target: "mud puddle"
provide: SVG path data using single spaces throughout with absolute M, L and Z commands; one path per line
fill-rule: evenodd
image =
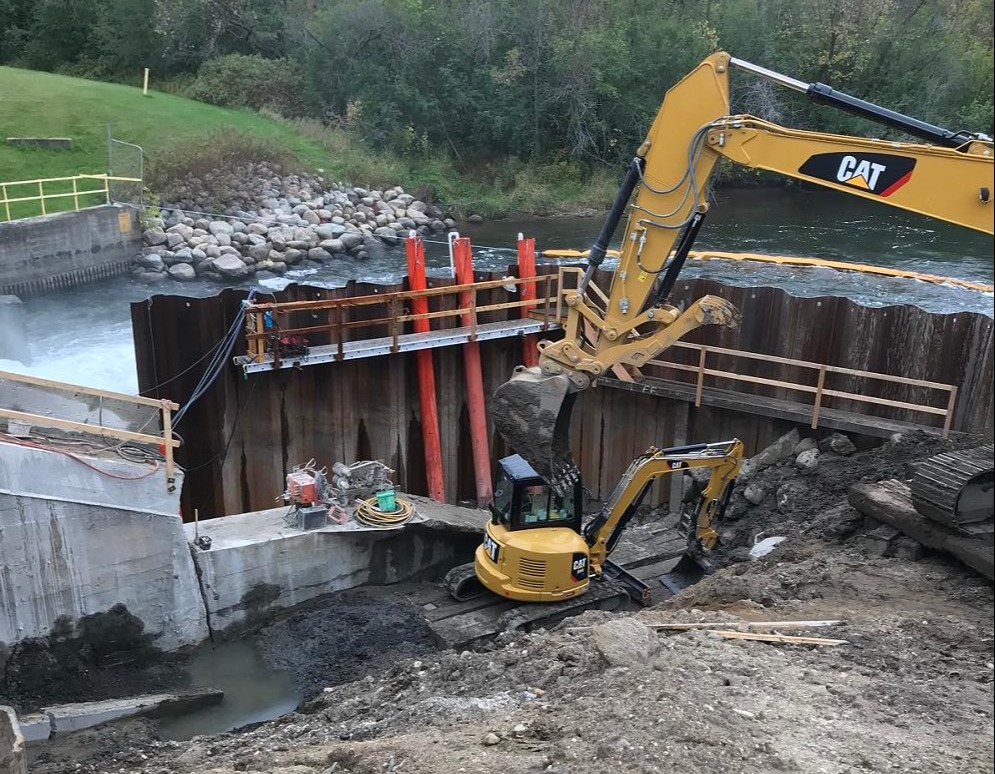
M 275 719 L 295 710 L 302 698 L 292 676 L 287 672 L 273 668 L 266 663 L 255 646 L 249 641 L 234 641 L 200 651 L 190 661 L 187 667 L 193 687 L 214 688 L 224 691 L 224 698 L 220 703 L 176 717 L 164 718 L 157 723 L 160 738 L 181 741 L 200 735 L 222 733 L 254 723 Z

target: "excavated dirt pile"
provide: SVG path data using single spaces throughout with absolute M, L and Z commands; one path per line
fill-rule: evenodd
M 993 770 L 993 593 L 991 583 L 943 556 L 882 556 L 866 544 L 862 519 L 845 504 L 846 486 L 866 477 L 892 477 L 942 443 L 910 437 L 871 452 L 825 452 L 814 469 L 799 468 L 794 449 L 742 481 L 764 485 L 771 492 L 724 527 L 732 532 L 727 557 L 751 544 L 756 530 L 787 538 L 763 559 L 733 563 L 662 605 L 633 614 L 587 613 L 546 632 L 508 632 L 479 652 L 446 651 L 402 660 L 353 682 L 327 688 L 293 714 L 240 733 L 160 743 L 147 723 L 116 728 L 101 754 L 52 755 L 32 773 L 230 774 L 243 771 L 283 774 L 420 774 L 570 772 L 789 772 L 837 774 L 863 772 L 984 772 Z M 809 646 L 727 639 L 710 631 L 659 632 L 650 623 L 706 621 L 728 630 L 743 621 L 842 619 L 838 626 L 783 633 L 843 639 L 845 644 Z M 778 489 L 791 482 L 805 483 L 807 495 L 781 507 Z

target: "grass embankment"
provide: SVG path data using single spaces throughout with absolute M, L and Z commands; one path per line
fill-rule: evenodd
M 573 163 L 530 165 L 511 158 L 466 170 L 442 154 L 406 158 L 373 150 L 350 131 L 323 126 L 317 121 L 291 121 L 247 111 L 225 109 L 170 94 L 153 92 L 147 97 L 133 87 L 0 66 L 0 132 L 5 136 L 71 136 L 74 149 L 62 150 L 0 146 L 0 182 L 103 173 L 107 168 L 107 124 L 115 138 L 143 146 L 146 154 L 146 179 L 154 193 L 186 170 L 201 170 L 213 163 L 254 160 L 279 162 L 289 169 L 304 172 L 323 170 L 324 177 L 360 185 L 382 186 L 400 184 L 466 214 L 477 212 L 486 216 L 517 212 L 546 215 L 607 207 L 617 186 L 612 172 L 586 172 Z M 138 168 L 134 158 L 124 149 L 116 151 L 114 174 L 135 177 Z M 36 201 L 11 205 L 13 218 L 41 214 Z M 9 187 L 10 198 L 36 195 L 38 186 Z M 48 212 L 73 207 L 72 198 L 48 200 Z M 71 190 L 68 185 L 49 184 L 44 193 L 59 193 Z

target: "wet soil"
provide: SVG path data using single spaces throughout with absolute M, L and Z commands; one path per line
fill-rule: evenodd
M 325 688 L 360 678 L 388 667 L 400 659 L 413 658 L 433 651 L 437 648 L 420 610 L 402 597 L 400 588 L 363 587 L 332 594 L 314 602 L 297 608 L 290 616 L 266 626 L 257 633 L 255 642 L 268 666 L 291 674 L 302 696 L 310 700 Z

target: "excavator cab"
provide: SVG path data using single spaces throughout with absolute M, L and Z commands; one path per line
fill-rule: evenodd
M 573 529 L 579 533 L 582 519 L 582 488 L 579 480 L 562 492 L 555 490 L 520 455 L 514 454 L 499 461 L 500 475 L 495 487 L 494 498 L 490 506 L 492 523 L 504 525 L 509 531 L 550 527 L 564 527 Z

